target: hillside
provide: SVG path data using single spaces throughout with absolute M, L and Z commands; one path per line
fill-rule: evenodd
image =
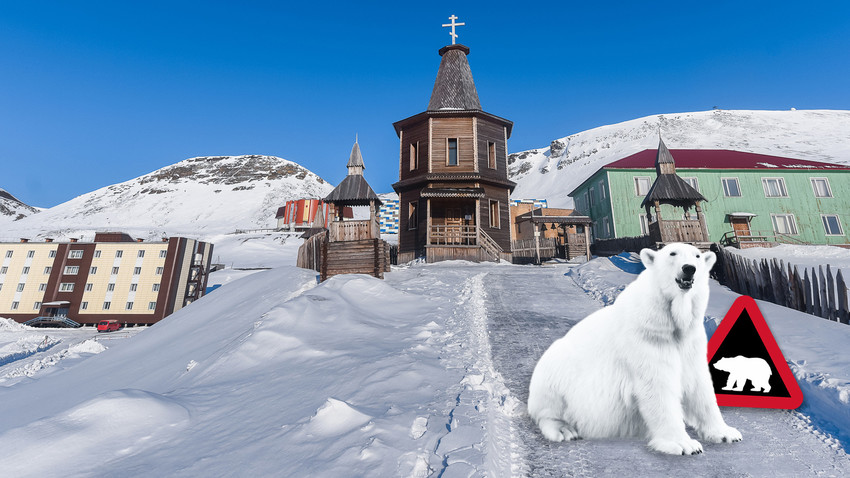
M 8 221 L 14 221 L 22 219 L 27 216 L 37 213 L 39 209 L 28 205 L 22 202 L 14 196 L 4 189 L 0 188 L 0 223 L 4 223 Z
M 46 210 L 34 217 L 24 218 L 9 225 L 0 235 L 0 240 L 15 240 L 19 237 L 53 237 L 59 239 L 73 236 L 91 239 L 95 231 L 121 230 L 141 238 L 155 238 L 164 235 L 189 235 L 196 237 L 232 232 L 236 229 L 253 229 L 274 227 L 276 210 L 288 200 L 306 197 L 323 197 L 334 188 L 318 176 L 296 163 L 272 156 L 244 155 L 201 157 L 191 158 L 131 180 L 102 188 Z
M 546 198 L 552 207 L 572 207 L 572 200 L 567 194 L 604 165 L 645 149 L 657 148 L 659 131 L 669 149 L 728 149 L 787 157 L 844 164 L 850 164 L 850 144 L 847 133 L 850 129 L 850 111 L 820 110 L 778 111 L 714 110 L 701 112 L 655 115 L 592 129 L 552 141 L 549 147 L 514 153 L 508 157 L 509 178 L 519 184 L 511 196 L 516 199 L 529 198 Z

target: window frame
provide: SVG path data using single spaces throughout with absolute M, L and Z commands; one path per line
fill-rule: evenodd
M 821 214 L 822 223 L 824 227 L 826 237 L 827 236 L 833 237 L 840 236 L 844 236 L 843 226 L 841 224 L 840 219 L 838 214 Z M 834 217 L 837 226 L 839 231 L 838 233 L 831 233 L 828 228 L 827 217 Z
M 73 282 L 63 282 L 59 284 L 59 288 L 58 291 L 61 292 L 74 292 L 75 287 L 75 283 Z
M 783 177 L 762 177 L 761 179 L 765 196 L 765 198 L 789 198 L 787 187 L 785 181 Z M 777 187 L 779 191 L 780 195 L 775 195 L 769 194 L 769 189 L 768 185 L 770 181 L 777 181 Z
M 647 176 L 633 176 L 633 179 L 635 196 L 640 197 L 647 195 L 652 184 L 651 177 Z M 641 179 L 646 181 L 646 191 L 641 195 L 640 184 Z
M 792 235 L 799 235 L 799 229 L 797 226 L 795 215 L 790 213 L 770 213 L 773 229 L 775 234 Z M 787 225 L 790 225 L 794 232 L 789 232 L 787 233 L 779 231 L 777 226 L 778 224 L 776 219 L 780 217 L 786 219 L 790 217 L 792 221 Z
M 733 197 L 743 197 L 742 190 L 740 186 L 740 182 L 738 177 L 721 177 L 721 183 L 724 193 L 724 197 L 732 198 Z M 733 195 L 729 194 L 728 181 L 734 181 L 735 186 L 737 190 L 738 195 Z
M 832 194 L 831 186 L 827 177 L 810 177 L 810 181 L 813 189 L 814 197 L 819 198 L 830 198 L 834 197 L 833 192 Z M 826 191 L 827 195 L 819 195 L 817 187 L 815 186 L 815 182 L 821 180 L 825 183 Z
M 492 141 L 487 141 L 488 169 L 497 169 L 496 152 L 496 143 Z
M 489 199 L 488 212 L 489 220 L 489 224 L 491 229 L 501 229 L 500 218 L 501 206 L 499 200 Z M 493 214 L 494 210 L 493 207 L 495 203 L 496 209 L 495 208 L 496 214 Z
M 685 177 L 681 177 L 685 182 L 695 190 L 698 192 L 700 192 L 699 180 L 698 177 L 689 176 Z M 690 183 L 692 182 L 696 184 L 695 185 Z
M 412 201 L 408 203 L 408 230 L 414 230 L 418 229 L 418 201 Z
M 79 266 L 65 266 L 63 270 L 63 275 L 78 275 L 79 273 Z
M 459 166 L 459 139 L 456 137 L 452 138 L 446 138 L 446 166 Z M 454 151 L 454 157 L 452 157 L 452 151 Z M 454 144 L 454 148 L 452 150 L 452 143 Z M 454 159 L 454 162 L 451 160 Z
M 68 253 L 68 259 L 82 259 L 85 252 L 81 249 L 70 249 Z
M 419 153 L 420 141 L 409 143 L 409 170 L 414 171 L 418 169 L 419 165 Z

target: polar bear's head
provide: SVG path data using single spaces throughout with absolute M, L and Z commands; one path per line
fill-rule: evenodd
M 721 357 L 717 362 L 713 364 L 713 367 L 719 370 L 729 372 L 734 368 L 733 359 L 726 357 Z
M 716 260 L 714 252 L 704 252 L 691 245 L 676 243 L 672 243 L 657 251 L 649 249 L 643 249 L 640 253 L 642 263 L 654 277 L 661 289 L 670 293 L 691 291 L 695 284 L 707 286 L 709 273 Z

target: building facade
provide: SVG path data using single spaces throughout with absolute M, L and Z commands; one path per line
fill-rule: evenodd
M 512 122 L 482 110 L 467 58 L 469 47 L 455 43 L 438 50 L 442 58 L 427 111 L 393 123 L 400 142 L 399 181 L 392 186 L 400 198 L 399 245 L 399 261 L 403 262 L 418 257 L 425 257 L 428 262 L 452 259 L 463 259 L 475 261 L 509 259 L 511 247 L 510 235 L 509 196 L 516 184 L 507 179 L 507 139 L 511 136 Z
M 669 151 L 675 160 L 675 173 L 705 198 L 702 209 L 709 240 L 717 243 L 732 234 L 755 237 L 780 237 L 787 241 L 814 244 L 847 244 L 846 222 L 850 217 L 850 196 L 838 192 L 850 189 L 850 167 L 834 164 L 726 150 L 698 150 L 674 149 Z M 569 194 L 575 200 L 575 208 L 593 220 L 592 233 L 594 239 L 630 237 L 649 235 L 651 218 L 641 206 L 657 176 L 655 165 L 658 150 L 648 149 L 604 166 Z M 689 220 L 697 220 L 696 211 L 684 212 L 669 205 L 661 205 L 660 216 L 669 219 L 687 215 Z
M 93 242 L 33 242 L 23 239 L 18 243 L 0 243 L 0 316 L 23 322 L 39 317 L 65 317 L 82 325 L 91 325 L 105 319 L 115 319 L 127 325 L 151 325 L 201 297 L 205 294 L 213 248 L 212 244 L 182 237 L 167 238 L 160 242 L 142 242 L 122 233 L 97 233 Z

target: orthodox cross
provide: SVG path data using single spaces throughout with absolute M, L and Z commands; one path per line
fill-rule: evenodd
M 451 24 L 443 24 L 442 27 L 451 27 L 451 31 L 450 35 L 452 38 L 452 43 L 453 45 L 457 42 L 455 41 L 458 36 L 455 32 L 455 26 L 465 26 L 465 23 L 454 23 L 459 18 L 453 15 L 448 18 L 451 20 Z

